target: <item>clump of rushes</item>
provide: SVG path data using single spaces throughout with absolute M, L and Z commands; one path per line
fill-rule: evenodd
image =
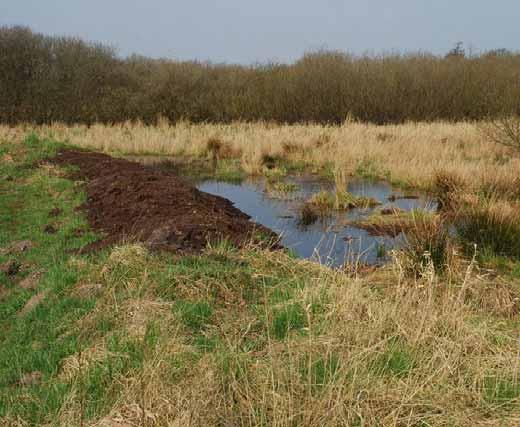
M 219 153 L 222 147 L 222 142 L 220 139 L 212 137 L 213 138 L 208 139 L 206 146 L 207 151 L 211 158 L 213 169 L 216 170 L 219 158 Z
M 325 191 L 327 190 L 321 190 L 310 198 L 307 203 L 314 207 L 323 215 L 325 215 L 331 211 L 336 210 L 347 210 L 355 208 L 365 208 L 377 206 L 379 202 L 372 198 L 356 196 L 347 191 L 336 190 L 335 192 Z
M 316 210 L 312 206 L 307 203 L 304 203 L 301 208 L 299 214 L 298 224 L 302 227 L 306 227 L 311 225 L 315 223 L 318 219 L 319 215 Z
M 416 211 L 413 216 L 413 224 L 405 231 L 405 244 L 402 250 L 398 253 L 398 257 L 405 272 L 411 275 L 419 276 L 430 267 L 433 267 L 436 272 L 443 272 L 450 263 L 453 245 L 447 225 L 442 216 L 438 215 L 423 214 L 422 212 Z
M 298 186 L 294 183 L 278 181 L 273 182 L 268 179 L 265 189 L 268 194 L 273 197 L 285 198 L 298 190 Z
M 207 140 L 206 145 L 206 152 L 209 156 L 213 162 L 213 166 L 216 167 L 217 162 L 223 159 L 236 159 L 241 154 L 239 150 L 235 149 L 230 143 L 216 137 L 212 137 Z
M 460 237 L 468 243 L 477 245 L 481 252 L 490 251 L 498 255 L 520 258 L 520 202 L 512 202 L 504 200 L 499 200 L 495 197 L 486 198 L 470 197 L 466 197 L 457 212 L 455 220 L 455 226 Z
M 394 208 L 385 208 L 361 220 L 353 221 L 351 224 L 356 227 L 368 231 L 370 235 L 379 236 L 383 236 L 385 235 L 395 237 L 415 226 L 415 219 L 417 215 L 427 216 L 432 214 L 413 210 L 411 211 L 404 211 Z
M 207 151 L 213 158 L 218 157 L 218 155 L 223 146 L 223 142 L 218 138 L 214 137 L 212 137 L 208 139 L 206 143 L 206 147 Z
M 435 173 L 434 182 L 434 190 L 438 205 L 438 210 L 452 210 L 456 208 L 459 199 L 466 186 L 461 177 L 453 173 L 443 171 Z

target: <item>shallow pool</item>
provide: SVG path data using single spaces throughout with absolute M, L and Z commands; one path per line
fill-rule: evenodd
M 361 219 L 373 213 L 374 209 L 393 206 L 408 211 L 413 209 L 436 210 L 436 202 L 426 195 L 416 193 L 408 194 L 384 182 L 376 182 L 357 180 L 350 183 L 347 188 L 351 193 L 360 196 L 372 197 L 383 204 L 377 208 L 355 209 L 344 212 L 334 212 L 309 226 L 300 226 L 299 211 L 304 201 L 320 190 L 334 190 L 334 184 L 315 177 L 292 177 L 285 180 L 297 185 L 297 190 L 286 198 L 273 197 L 266 189 L 265 180 L 247 181 L 237 185 L 213 180 L 200 182 L 196 185 L 199 190 L 226 198 L 232 201 L 236 207 L 251 216 L 252 220 L 270 228 L 281 235 L 281 243 L 294 252 L 297 256 L 333 266 L 340 266 L 347 262 L 356 262 L 372 264 L 382 263 L 388 260 L 390 250 L 403 244 L 404 239 L 401 234 L 394 238 L 370 235 L 367 231 L 348 225 L 351 221 Z

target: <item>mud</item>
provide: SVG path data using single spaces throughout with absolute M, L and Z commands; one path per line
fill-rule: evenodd
M 80 208 L 85 210 L 90 226 L 96 231 L 103 233 L 102 239 L 86 247 L 84 251 L 94 250 L 124 241 L 140 241 L 155 249 L 185 252 L 199 252 L 209 244 L 225 239 L 237 246 L 253 241 L 260 242 L 267 242 L 274 247 L 278 238 L 275 233 L 263 226 L 250 221 L 250 217 L 233 206 L 229 200 L 202 192 L 180 179 L 174 172 L 154 169 L 127 160 L 113 158 L 105 154 L 76 150 L 64 150 L 51 160 L 54 164 L 75 166 L 74 178 L 86 182 L 87 202 Z

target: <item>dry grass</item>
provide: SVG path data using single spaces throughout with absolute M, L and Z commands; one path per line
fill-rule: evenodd
M 226 156 L 240 157 L 242 167 L 248 174 L 262 174 L 263 160 L 267 155 L 297 162 L 305 162 L 312 168 L 331 167 L 335 176 L 355 173 L 389 178 L 393 181 L 422 188 L 432 188 L 439 172 L 451 174 L 471 186 L 481 186 L 487 183 L 509 183 L 518 178 L 520 159 L 510 157 L 506 148 L 489 141 L 480 133 L 478 124 L 468 123 L 410 123 L 402 125 L 378 126 L 347 121 L 343 126 L 303 125 L 279 125 L 268 123 L 236 123 L 225 125 L 179 123 L 173 126 L 162 120 L 157 126 L 148 127 L 138 124 L 75 126 L 68 127 L 58 124 L 36 128 L 37 133 L 51 136 L 77 145 L 107 152 L 117 152 L 131 154 L 150 154 L 207 156 L 208 146 L 214 147 L 213 141 L 219 141 L 219 147 L 225 147 Z M 23 131 L 0 126 L 0 141 Z
M 120 265 L 134 265 L 123 261 L 122 254 L 136 254 L 136 247 L 116 248 L 104 272 L 106 291 L 94 314 L 103 315 L 111 308 L 118 321 L 117 331 L 133 331 L 136 321 L 135 311 L 149 313 L 142 320 L 153 321 L 160 331 L 153 346 L 147 345 L 142 365 L 117 380 L 117 396 L 106 415 L 85 425 L 98 426 L 156 426 L 259 425 L 292 426 L 354 425 L 375 426 L 447 425 L 452 426 L 482 425 L 516 425 L 520 422 L 518 338 L 513 322 L 518 300 L 511 284 L 479 274 L 474 264 L 465 264 L 448 279 L 437 276 L 434 269 L 426 269 L 420 278 L 406 278 L 396 265 L 362 278 L 354 278 L 307 261 L 294 261 L 284 254 L 243 250 L 229 252 L 223 248 L 209 249 L 205 256 L 250 266 L 258 283 L 262 284 L 257 302 L 249 308 L 240 301 L 244 288 L 230 285 L 231 278 L 215 282 L 179 277 L 179 283 L 185 283 L 187 294 L 198 299 L 213 292 L 215 285 L 226 291 L 225 303 L 215 314 L 218 319 L 205 333 L 218 337 L 217 345 L 209 352 L 200 352 L 188 330 L 163 310 L 165 303 L 152 292 L 138 301 L 133 298 L 134 290 L 128 286 L 119 296 L 120 304 L 113 306 L 113 291 L 114 259 Z M 76 355 L 64 360 L 62 377 L 74 383 L 60 414 L 61 425 L 80 425 L 81 365 Z M 302 329 L 289 331 L 284 339 L 277 338 L 270 327 L 277 314 L 286 305 L 302 307 Z M 271 288 L 267 284 L 275 276 L 291 277 L 299 283 L 289 301 L 270 301 Z M 84 369 L 112 356 L 101 346 L 83 351 Z M 144 288 L 154 290 L 155 282 L 145 273 L 146 264 L 132 269 L 132 277 L 139 277 Z M 81 321 L 80 328 L 92 328 L 92 322 Z M 512 394 L 505 393 L 501 384 L 506 384 Z M 150 309 L 160 315 L 149 316 Z M 138 342 L 147 338 L 138 334 Z

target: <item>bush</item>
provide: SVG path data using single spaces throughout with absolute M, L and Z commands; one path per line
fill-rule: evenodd
M 492 120 L 485 125 L 481 126 L 481 128 L 486 137 L 492 141 L 507 147 L 511 149 L 514 153 L 520 154 L 520 117 L 515 115 L 506 115 Z

